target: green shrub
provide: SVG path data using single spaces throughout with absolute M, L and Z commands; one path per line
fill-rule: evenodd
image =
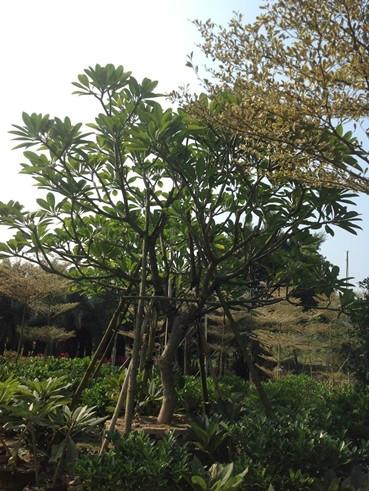
M 80 460 L 79 471 L 86 489 L 107 490 L 115 488 L 118 482 L 126 490 L 135 489 L 151 490 L 159 487 L 165 491 L 203 485 L 190 481 L 193 476 L 201 476 L 210 490 L 221 484 L 211 480 L 208 474 L 210 467 L 216 463 L 227 464 L 234 461 L 234 476 L 249 470 L 242 482 L 242 489 L 250 491 L 266 491 L 271 484 L 276 491 L 304 491 L 314 489 L 324 490 L 324 474 L 329 468 L 336 476 L 326 490 L 340 491 L 345 489 L 345 481 L 355 467 L 367 472 L 369 459 L 369 388 L 349 386 L 331 386 L 300 374 L 265 383 L 264 387 L 272 403 L 273 418 L 266 418 L 253 385 L 235 375 L 219 379 L 216 391 L 213 379 L 207 379 L 212 420 L 193 427 L 193 433 L 186 445 L 178 446 L 172 437 L 156 443 L 145 436 L 136 433 L 115 441 L 113 449 L 101 457 L 91 455 Z M 36 358 L 23 358 L 16 364 L 12 361 L 0 360 L 0 417 L 10 426 L 15 422 L 14 432 L 20 420 L 29 421 L 30 404 L 44 404 L 46 391 L 53 394 L 51 401 L 59 404 L 68 404 L 72 392 L 88 365 L 90 359 Z M 98 377 L 92 381 L 82 394 L 82 404 L 95 407 L 98 415 L 104 416 L 112 410 L 126 373 L 108 365 L 103 365 Z M 179 409 L 199 422 L 204 413 L 200 378 L 184 377 L 175 373 Z M 162 398 L 162 390 L 158 372 L 154 369 L 150 379 L 145 384 L 143 374 L 139 374 L 136 411 L 142 415 L 154 415 L 158 413 Z M 36 425 L 37 431 L 32 444 L 29 431 L 22 436 L 25 446 L 36 445 L 39 458 L 50 458 L 48 444 L 56 436 L 49 423 L 45 426 Z M 204 471 L 198 475 L 188 463 L 194 460 L 201 461 Z M 351 482 L 349 489 L 362 489 Z M 52 386 L 49 380 L 51 376 L 54 380 Z
M 221 396 L 223 399 L 232 398 L 235 393 L 241 393 L 246 399 L 250 392 L 251 385 L 250 385 L 249 381 L 245 379 L 235 375 L 225 375 L 218 381 L 218 385 L 220 390 Z
M 163 396 L 163 392 L 161 383 L 158 377 L 152 377 L 145 385 L 143 381 L 143 377 L 139 373 L 138 382 L 138 393 L 137 395 L 138 405 L 137 409 L 140 415 L 149 415 L 158 414 L 162 401 Z
M 89 386 L 83 392 L 81 398 L 81 402 L 85 405 L 96 408 L 97 413 L 100 415 L 104 415 L 107 413 L 112 413 L 120 390 L 121 381 L 121 377 L 117 375 L 108 375 L 106 376 L 92 381 Z
M 178 410 L 191 415 L 199 415 L 204 413 L 203 402 L 203 396 L 202 391 L 201 382 L 200 377 L 188 376 L 183 378 L 182 384 L 177 388 L 178 405 Z M 207 380 L 207 387 L 210 402 L 215 401 L 216 397 L 215 388 L 213 379 L 209 378 Z
M 267 484 L 272 483 L 275 488 L 285 491 L 301 491 L 310 490 L 313 483 L 323 476 L 326 470 L 331 469 L 341 475 L 348 471 L 351 467 L 363 460 L 361 449 L 354 445 L 348 440 L 334 436 L 316 425 L 316 419 L 307 412 L 294 415 L 278 414 L 269 419 L 261 415 L 254 415 L 246 417 L 238 424 L 232 426 L 230 430 L 231 444 L 234 459 L 238 460 L 237 468 L 249 467 L 250 473 L 247 477 L 246 482 L 255 479 L 260 484 Z M 254 489 L 255 480 L 250 487 L 244 489 Z
M 199 414 L 203 412 L 202 407 L 203 401 L 200 382 L 198 378 L 191 376 L 185 378 L 183 386 L 177 389 L 178 404 L 178 409 L 187 413 L 194 414 Z
M 324 479 L 315 486 L 314 487 L 314 491 L 369 491 L 369 474 L 363 472 L 358 468 L 354 468 L 349 476 L 344 478 L 340 477 L 337 477 L 334 473 L 328 472 Z
M 126 491 L 151 491 L 157 489 L 171 491 L 183 489 L 183 480 L 189 469 L 189 455 L 186 447 L 177 444 L 175 438 L 171 435 L 166 436 L 163 440 L 153 441 L 145 434 L 138 432 L 133 432 L 121 438 L 114 440 L 114 448 L 101 456 L 87 455 L 81 458 L 77 466 L 77 473 L 84 489 L 98 491 L 115 491 L 122 488 Z
M 290 375 L 274 381 L 266 383 L 264 386 L 268 396 L 270 399 L 273 407 L 279 412 L 284 412 L 294 414 L 308 409 L 320 412 L 326 412 L 326 406 L 325 400 L 331 389 L 328 386 L 306 375 Z
M 36 378 L 40 380 L 55 377 L 68 376 L 69 381 L 73 384 L 78 383 L 85 371 L 91 358 L 69 358 L 47 357 L 29 357 L 22 358 L 17 362 L 0 358 L 0 380 L 5 380 L 11 375 L 21 380 L 34 379 Z M 117 373 L 118 368 L 107 364 L 103 364 L 99 373 L 99 378 L 111 374 Z
M 4 381 L 10 377 L 15 378 L 22 384 L 27 384 L 28 382 L 36 379 L 41 381 L 46 380 L 50 377 L 57 378 L 67 377 L 71 385 L 71 391 L 75 388 L 81 379 L 89 363 L 90 358 L 76 358 L 72 359 L 66 358 L 46 357 L 31 357 L 20 359 L 18 364 L 11 360 L 0 359 L 0 381 Z M 118 368 L 107 364 L 103 364 L 100 369 L 98 377 L 90 382 L 89 385 L 82 394 L 82 403 L 88 406 L 95 407 L 99 415 L 103 415 L 107 412 L 111 412 L 119 393 L 120 387 L 124 374 L 118 371 Z
M 356 444 L 360 444 L 362 440 L 369 440 L 369 387 L 364 388 L 349 386 L 338 387 L 327 395 L 326 402 L 329 416 L 328 425 L 328 430 L 333 434 L 340 434 L 345 433 L 347 438 L 351 440 Z

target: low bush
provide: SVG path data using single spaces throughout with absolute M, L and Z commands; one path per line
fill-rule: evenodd
M 192 376 L 188 376 L 186 377 L 182 377 L 182 379 L 177 387 L 178 406 L 178 410 L 190 415 L 199 415 L 204 413 L 203 398 L 201 383 L 200 378 Z M 213 402 L 217 400 L 217 396 L 213 379 L 209 378 L 207 380 L 207 386 L 209 398 L 209 401 Z
M 81 398 L 82 403 L 91 407 L 95 407 L 98 414 L 101 415 L 111 414 L 114 410 L 114 406 L 120 390 L 121 376 L 116 374 L 112 375 L 108 375 L 103 378 L 91 381 L 89 385 L 83 392 Z
M 77 466 L 77 472 L 84 489 L 98 491 L 114 491 L 119 488 L 128 491 L 151 491 L 157 489 L 168 491 L 180 490 L 185 489 L 184 477 L 188 474 L 190 457 L 186 447 L 177 444 L 173 435 L 166 436 L 163 440 L 153 441 L 145 434 L 138 432 L 133 432 L 123 438 L 114 439 L 112 449 L 101 456 L 93 455 L 86 455 L 81 458 Z
M 7 360 L 4 358 L 0 358 L 0 380 L 4 380 L 11 376 L 15 377 L 21 380 L 34 379 L 36 378 L 40 380 L 55 377 L 68 376 L 69 381 L 73 384 L 78 383 L 88 365 L 90 360 L 88 357 L 84 358 L 73 358 L 41 357 L 29 357 L 25 358 L 21 358 L 17 363 L 13 360 Z M 103 377 L 117 372 L 118 368 L 107 364 L 103 364 L 99 373 L 99 377 Z
M 10 377 L 15 378 L 21 383 L 26 384 L 31 380 L 46 380 L 51 377 L 56 378 L 62 378 L 67 377 L 71 387 L 71 392 L 75 388 L 81 379 L 89 363 L 90 358 L 76 358 L 72 359 L 68 358 L 44 357 L 29 357 L 27 358 L 21 358 L 17 363 L 13 360 L 0 359 L 0 381 L 4 381 Z M 116 367 L 104 363 L 101 367 L 97 378 L 91 381 L 82 396 L 82 403 L 86 405 L 95 407 L 98 414 L 103 415 L 111 411 L 118 396 L 122 379 L 122 372 Z
M 345 433 L 346 437 L 353 441 L 356 445 L 360 445 L 363 440 L 369 440 L 369 387 L 362 388 L 355 386 L 344 386 L 336 388 L 327 395 L 326 399 L 327 411 L 329 416 L 328 420 L 328 430 L 333 434 L 340 434 Z
M 326 404 L 326 400 L 329 396 L 331 392 L 331 387 L 326 384 L 320 382 L 307 375 L 290 375 L 264 384 L 265 390 L 270 400 L 274 410 L 280 413 L 296 414 L 302 411 L 312 410 L 318 413 L 323 413 L 327 411 Z M 250 389 L 247 404 L 252 410 L 262 411 L 260 401 L 254 388 Z
M 354 445 L 350 441 L 331 435 L 315 425 L 315 420 L 307 413 L 299 415 L 277 415 L 270 419 L 261 415 L 244 418 L 240 423 L 232 426 L 230 430 L 233 458 L 237 461 L 239 467 L 247 466 L 252 469 L 256 476 L 262 477 L 262 485 L 269 481 L 278 489 L 286 491 L 303 491 L 311 489 L 312 484 L 324 475 L 328 469 L 335 471 L 338 475 L 342 475 L 362 460 L 359 448 Z

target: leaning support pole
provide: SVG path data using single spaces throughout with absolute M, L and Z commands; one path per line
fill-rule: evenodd
M 72 400 L 72 407 L 76 406 L 83 391 L 91 378 L 98 361 L 103 354 L 106 346 L 109 342 L 116 325 L 116 320 L 119 315 L 122 308 L 123 302 L 120 298 L 118 305 L 115 310 L 112 316 L 105 332 L 96 350 L 93 355 L 87 368 L 78 386 L 73 395 Z
M 157 331 L 158 315 L 157 307 L 153 309 L 152 316 L 149 328 L 148 340 L 147 347 L 145 355 L 144 370 L 143 380 L 143 384 L 145 387 L 149 377 L 150 369 L 152 368 L 153 360 L 153 355 L 155 344 L 155 335 Z
M 93 372 L 91 376 L 91 380 L 92 379 L 96 378 L 99 372 L 109 350 L 112 346 L 116 332 L 116 329 L 112 331 L 111 337 L 106 346 L 104 352 L 97 363 Z
M 25 315 L 25 305 L 23 308 L 22 314 L 22 318 L 20 328 L 18 343 L 17 347 L 16 358 L 15 362 L 18 363 L 18 361 L 20 357 L 22 354 L 23 345 L 24 341 L 24 335 Z
M 120 393 L 115 407 L 114 412 L 107 431 L 105 434 L 99 453 L 100 456 L 106 447 L 109 438 L 115 429 L 116 423 L 124 405 L 126 404 L 127 400 L 128 385 L 132 368 L 132 364 L 133 356 L 127 368 L 126 375 L 122 385 Z M 149 307 L 142 324 L 141 330 L 144 330 L 149 320 L 151 313 L 152 307 L 154 303 L 154 300 L 151 300 Z
M 215 390 L 215 395 L 218 403 L 222 398 L 222 394 L 214 368 L 212 364 L 212 360 L 211 359 L 209 346 L 205 332 L 203 332 L 202 334 L 203 347 L 205 358 L 205 365 L 208 369 L 211 377 L 213 381 Z
M 127 302 L 124 309 L 120 313 L 117 317 L 116 320 L 116 324 L 115 328 L 111 331 L 110 338 L 110 339 L 107 343 L 104 351 L 99 360 L 91 377 L 92 379 L 97 377 L 97 376 L 105 358 L 106 358 L 108 352 L 111 347 L 114 340 L 114 336 L 118 333 L 120 325 L 122 320 L 126 315 L 128 311 L 131 304 Z
M 217 295 L 219 299 L 222 306 L 224 312 L 230 324 L 232 331 L 241 350 L 241 353 L 245 363 L 247 364 L 250 374 L 252 380 L 254 384 L 259 397 L 264 409 L 265 413 L 268 417 L 272 417 L 272 408 L 271 403 L 261 383 L 253 362 L 251 353 L 249 348 L 243 341 L 238 330 L 238 327 L 226 302 L 220 290 L 221 289 L 217 289 Z
M 105 434 L 99 451 L 100 456 L 104 451 L 108 442 L 109 438 L 112 434 L 114 432 L 117 421 L 123 407 L 126 401 L 128 384 L 130 374 L 132 365 L 131 361 L 128 366 L 125 378 L 123 383 L 121 389 L 114 411 L 113 415 L 108 428 Z
M 149 306 L 141 327 L 142 346 L 140 355 L 139 368 L 140 373 L 144 370 L 146 359 L 148 348 L 149 340 L 150 322 L 152 315 L 154 302 L 154 298 L 150 302 Z

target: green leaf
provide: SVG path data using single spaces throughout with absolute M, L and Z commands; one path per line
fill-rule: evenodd
M 196 475 L 197 476 L 192 476 L 191 481 L 194 484 L 200 488 L 200 490 L 206 491 L 207 489 L 207 485 L 205 480 L 200 476 Z
M 335 130 L 339 137 L 342 137 L 343 135 L 343 126 L 342 124 L 336 127 L 336 130 Z
M 330 227 L 327 225 L 325 225 L 325 230 L 329 235 L 334 236 L 334 230 Z
M 50 210 L 50 206 L 49 202 L 41 198 L 37 198 L 39 199 L 36 199 L 37 204 L 42 208 L 46 210 Z
M 55 196 L 54 194 L 49 192 L 47 195 L 46 199 L 47 199 L 48 204 L 49 204 L 51 209 L 54 209 L 55 207 Z
M 57 463 L 63 456 L 64 444 L 64 440 L 58 444 L 56 444 L 52 445 L 51 450 L 51 455 L 49 461 L 51 463 Z
M 86 87 L 87 89 L 89 86 L 89 80 L 86 74 L 80 74 L 79 76 L 78 74 L 78 79 L 82 85 Z

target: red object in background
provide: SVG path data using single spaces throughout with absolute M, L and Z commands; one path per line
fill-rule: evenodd
M 65 358 L 69 358 L 70 356 L 68 352 L 61 352 L 59 355 L 59 357 Z
M 127 358 L 125 355 L 120 355 L 116 357 L 116 364 L 121 365 L 122 365 L 126 362 Z

